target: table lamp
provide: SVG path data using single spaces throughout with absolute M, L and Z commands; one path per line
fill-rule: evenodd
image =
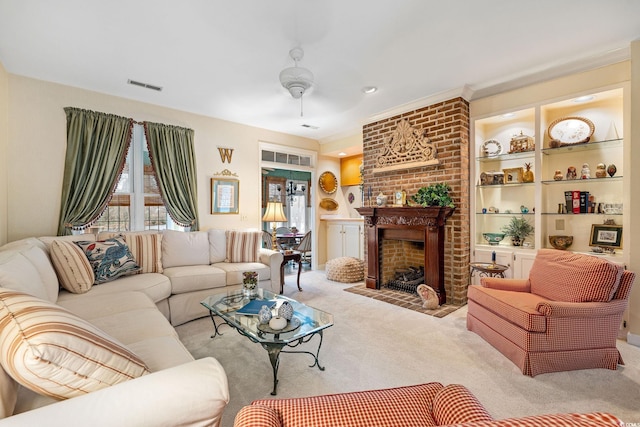
M 268 202 L 266 210 L 262 219 L 263 222 L 272 222 L 272 249 L 277 251 L 276 224 L 278 222 L 286 222 L 287 220 L 283 210 L 283 204 L 280 202 Z

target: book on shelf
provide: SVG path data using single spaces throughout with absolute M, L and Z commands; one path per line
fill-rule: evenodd
M 571 213 L 573 209 L 572 195 L 572 191 L 565 191 L 565 197 L 566 211 L 567 213 Z
M 262 306 L 266 305 L 269 309 L 273 308 L 276 304 L 276 300 L 263 300 L 255 299 L 246 304 L 241 308 L 237 310 L 236 314 L 247 315 L 258 315 L 260 310 L 261 310 Z
M 580 191 L 580 213 L 588 213 L 588 206 L 589 192 L 584 191 Z
M 572 208 L 571 212 L 575 214 L 579 214 L 580 212 L 580 193 L 582 193 L 578 190 L 574 190 L 573 192 L 572 190 Z

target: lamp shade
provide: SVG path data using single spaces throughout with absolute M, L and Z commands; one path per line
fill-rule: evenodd
M 280 202 L 268 202 L 266 210 L 262 219 L 262 221 L 269 222 L 286 222 L 287 220 L 283 210 L 283 204 Z

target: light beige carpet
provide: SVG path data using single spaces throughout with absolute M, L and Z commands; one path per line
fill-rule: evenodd
M 460 383 L 469 387 L 495 418 L 502 418 L 547 413 L 601 411 L 611 412 L 629 423 L 640 423 L 640 349 L 620 340 L 617 344 L 627 365 L 615 371 L 600 369 L 544 374 L 533 378 L 525 376 L 506 358 L 477 335 L 466 330 L 466 306 L 441 319 L 344 291 L 349 285 L 326 280 L 324 271 L 302 272 L 301 281 L 303 292 L 296 291 L 295 276 L 286 276 L 285 295 L 333 314 L 335 325 L 325 331 L 320 360 L 326 371 L 308 367 L 313 362 L 310 356 L 298 354 L 282 354 L 279 374 L 278 397 L 292 397 L 400 386 L 435 381 L 445 384 Z M 202 318 L 176 328 L 181 339 L 196 358 L 212 356 L 218 359 L 225 368 L 230 388 L 230 402 L 225 411 L 223 426 L 232 426 L 235 414 L 243 406 L 258 398 L 270 398 L 272 387 L 272 371 L 266 351 L 229 327 L 221 326 L 224 335 L 211 339 L 213 328 L 210 318 Z M 302 347 L 315 349 L 315 341 Z

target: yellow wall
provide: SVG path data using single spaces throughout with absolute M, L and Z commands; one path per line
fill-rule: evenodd
M 8 82 L 9 78 L 8 74 L 0 62 L 0 245 L 7 243 L 8 217 L 8 208 L 7 181 L 8 177 L 7 168 L 8 128 L 8 104 L 9 100 L 8 87 Z
M 8 79 L 10 94 L 8 98 L 9 126 L 6 152 L 8 177 L 8 197 L 3 197 L 0 190 L 0 208 L 8 206 L 7 240 L 11 241 L 29 236 L 51 235 L 56 233 L 60 207 L 60 199 L 66 144 L 66 119 L 63 107 L 70 106 L 130 117 L 138 121 L 152 121 L 194 129 L 195 152 L 197 163 L 198 207 L 201 229 L 216 228 L 261 228 L 260 157 L 258 140 L 316 151 L 320 150 L 317 141 L 248 126 L 62 85 L 9 74 Z M 210 215 L 210 177 L 226 168 L 240 177 L 240 215 Z M 222 162 L 218 150 L 219 146 L 235 149 L 231 164 Z M 0 73 L 0 87 L 7 86 L 5 73 Z M 0 150 L 4 150 L 0 135 Z M 1 96 L 0 105 L 6 97 Z
M 352 186 L 361 184 L 362 178 L 360 172 L 360 168 L 363 162 L 363 155 L 359 155 L 342 158 L 340 161 L 341 167 L 340 186 Z

